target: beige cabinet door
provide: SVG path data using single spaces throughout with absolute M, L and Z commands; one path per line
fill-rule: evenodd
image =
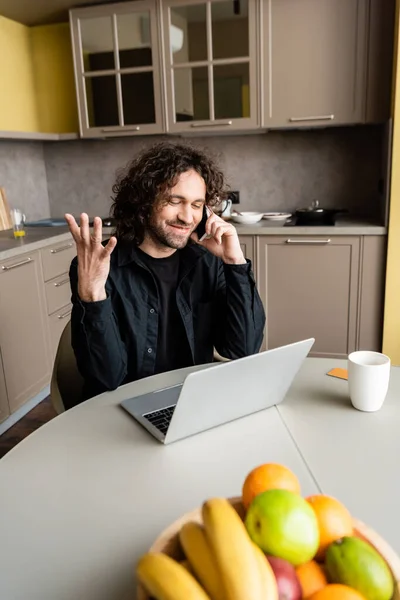
M 161 77 L 161 64 L 159 48 L 159 34 L 158 9 L 156 0 L 138 0 L 129 2 L 109 3 L 71 10 L 70 16 L 80 124 L 81 137 L 99 137 L 131 135 L 156 134 L 164 131 L 162 108 Z
M 264 79 L 263 125 L 267 127 L 298 127 L 363 122 L 365 108 L 366 54 L 367 0 L 266 0 L 261 2 L 262 12 L 263 75 Z
M 285 237 L 259 236 L 258 241 L 258 286 L 267 314 L 267 322 L 265 342 L 267 348 L 272 348 L 312 337 L 316 339 L 312 352 L 313 356 L 329 356 L 343 358 L 356 349 L 356 339 L 360 243 L 359 237 L 340 237 L 328 238 L 317 236 L 305 237 L 301 236 Z
M 368 54 L 366 122 L 384 122 L 389 119 L 391 115 L 392 80 L 393 67 L 395 18 L 396 0 L 370 0 L 369 5 Z
M 256 273 L 256 266 L 255 255 L 256 257 L 255 248 L 255 236 L 249 235 L 239 235 L 239 239 L 242 250 L 244 255 L 247 259 L 251 260 L 254 276 Z
M 48 345 L 46 305 L 45 301 L 39 253 L 35 251 L 0 263 L 0 346 L 2 354 L 5 378 L 10 409 L 12 413 L 25 402 L 35 395 L 49 383 L 50 367 L 49 349 Z
M 257 26 L 258 8 L 256 0 L 241 0 L 239 11 L 231 0 L 162 0 L 162 19 L 164 48 L 167 127 L 169 132 L 223 131 L 255 129 L 259 124 L 259 79 L 257 39 Z
M 3 365 L 2 361 L 1 352 L 0 353 L 0 423 L 6 419 L 9 416 L 10 412 L 8 401 L 7 391 L 5 381 Z
M 50 342 L 51 346 L 52 362 L 54 361 L 57 351 L 62 332 L 70 319 L 72 310 L 72 305 L 68 304 L 48 317 L 49 322 Z

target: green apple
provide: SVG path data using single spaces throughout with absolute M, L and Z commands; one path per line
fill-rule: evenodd
M 282 489 L 271 489 L 256 496 L 249 507 L 245 520 L 246 528 L 252 540 L 266 553 L 286 560 L 295 566 L 302 564 L 314 558 L 319 545 L 319 531 L 317 519 L 311 506 L 298 494 Z

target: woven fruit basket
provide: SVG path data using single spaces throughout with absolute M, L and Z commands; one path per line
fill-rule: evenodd
M 194 510 L 185 514 L 165 529 L 155 541 L 148 552 L 161 552 L 179 561 L 183 560 L 185 557 L 180 544 L 179 537 L 179 533 L 183 525 L 188 522 L 193 522 L 202 523 L 202 511 L 200 506 Z M 394 581 L 394 591 L 393 600 L 400 600 L 400 558 L 390 546 L 374 531 L 361 522 L 353 518 L 354 534 L 372 545 L 384 559 L 388 565 L 392 573 Z M 227 499 L 244 521 L 245 511 L 240 497 Z M 137 590 L 137 600 L 150 600 L 150 596 L 146 592 L 142 586 L 138 583 Z

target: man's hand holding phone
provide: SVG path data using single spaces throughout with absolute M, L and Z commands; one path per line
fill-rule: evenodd
M 246 260 L 243 254 L 240 244 L 236 228 L 231 224 L 225 221 L 214 213 L 209 207 L 205 206 L 202 220 L 192 235 L 192 239 L 204 247 L 216 256 L 222 259 L 225 264 L 245 264 Z

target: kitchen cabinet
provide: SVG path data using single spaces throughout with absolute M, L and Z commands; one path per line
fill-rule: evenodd
M 239 235 L 239 239 L 240 243 L 244 256 L 252 262 L 252 267 L 254 275 L 256 274 L 256 240 L 255 236 L 251 235 Z
M 10 413 L 8 401 L 7 391 L 5 381 L 4 371 L 1 353 L 0 354 L 0 423 L 8 417 Z
M 391 115 L 392 81 L 394 46 L 394 37 L 396 0 L 369 0 L 368 53 L 366 112 L 366 122 L 377 123 L 382 123 L 388 120 Z
M 358 306 L 360 242 L 360 237 L 352 237 L 292 236 L 259 236 L 257 242 L 258 286 L 267 314 L 267 323 L 264 344 L 266 348 L 272 348 L 312 337 L 316 339 L 312 352 L 312 356 L 345 358 L 348 354 L 356 349 L 357 314 Z
M 40 252 L 43 271 L 43 284 L 46 302 L 47 326 L 50 350 L 51 362 L 55 359 L 59 341 L 63 330 L 70 318 L 72 308 L 71 301 L 71 295 L 69 275 L 69 270 L 72 259 L 76 256 L 76 247 L 73 241 L 63 241 L 41 249 Z
M 0 262 L 0 345 L 3 362 L 5 381 L 10 412 L 13 412 L 29 399 L 33 397 L 48 384 L 51 366 L 47 332 L 45 296 L 39 252 L 35 251 L 4 261 Z
M 239 9 L 235 10 L 235 4 L 230 0 L 212 0 L 206 3 L 195 0 L 163 0 L 162 7 L 166 92 L 167 130 L 171 132 L 196 131 L 236 130 L 253 129 L 259 126 L 258 111 L 259 89 L 257 62 L 257 39 L 256 30 L 257 8 L 256 0 L 241 0 Z
M 263 127 L 303 127 L 360 123 L 365 120 L 365 100 L 367 53 L 368 0 L 265 0 L 261 5 L 263 76 Z
M 384 295 L 386 270 L 387 240 L 386 236 L 365 236 L 361 238 L 360 273 L 360 289 L 358 311 L 358 323 L 357 346 L 357 350 L 371 350 L 381 352 L 382 348 L 383 317 L 384 311 Z
M 93 137 L 161 133 L 164 129 L 161 93 L 161 75 L 156 0 L 136 1 L 82 8 L 70 11 L 70 23 L 71 27 L 81 135 L 85 137 Z
M 69 303 L 53 314 L 49 315 L 48 320 L 50 339 L 50 348 L 53 361 L 55 359 L 61 335 L 70 318 L 72 310 L 72 305 Z

